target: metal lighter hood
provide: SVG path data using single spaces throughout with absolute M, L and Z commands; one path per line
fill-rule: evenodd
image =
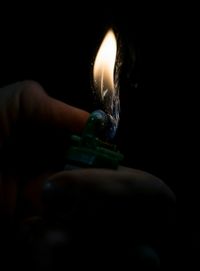
M 112 119 L 103 110 L 97 110 L 91 113 L 84 130 L 81 136 L 75 135 L 71 135 L 71 144 L 66 154 L 66 164 L 65 169 L 82 168 L 94 167 L 95 168 L 106 168 L 117 169 L 120 163 L 123 159 L 123 155 L 118 151 L 116 145 L 113 145 L 105 141 L 109 138 L 109 134 L 113 136 L 112 129 Z

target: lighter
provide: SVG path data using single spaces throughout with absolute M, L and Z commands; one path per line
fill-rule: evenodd
M 84 130 L 82 136 L 72 135 L 71 145 L 67 153 L 65 169 L 71 169 L 79 167 L 102 167 L 116 169 L 123 158 L 123 155 L 117 150 L 116 146 L 109 143 L 111 139 L 115 136 L 118 125 L 119 119 L 120 104 L 119 101 L 119 91 L 117 82 L 118 76 L 119 66 L 116 65 L 117 43 L 115 35 L 112 29 L 109 29 L 105 36 L 96 56 L 93 70 L 94 84 L 94 88 L 101 104 L 103 110 L 97 110 L 91 113 L 91 114 Z
M 116 146 L 111 144 L 107 143 L 99 138 L 98 136 L 102 135 L 102 138 L 109 139 L 113 129 L 113 125 L 111 119 L 108 114 L 107 114 L 101 110 L 98 110 L 91 113 L 85 128 L 83 132 L 81 137 L 76 135 L 72 135 L 71 140 L 71 146 L 70 146 L 66 156 L 66 163 L 65 169 L 73 169 L 79 167 L 84 167 L 109 168 L 116 169 L 123 158 L 123 155 L 117 150 Z

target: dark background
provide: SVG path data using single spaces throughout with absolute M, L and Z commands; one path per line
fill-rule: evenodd
M 78 107 L 91 111 L 95 109 L 95 102 L 91 86 L 92 64 L 98 48 L 108 28 L 113 27 L 118 37 L 122 62 L 120 77 L 121 116 L 118 132 L 114 141 L 125 156 L 124 164 L 147 171 L 160 177 L 176 192 L 176 182 L 174 175 L 175 142 L 173 112 L 173 101 L 176 94 L 172 78 L 172 72 L 173 62 L 172 58 L 174 42 L 173 36 L 172 7 L 151 4 L 145 5 L 135 2 L 129 3 L 123 2 L 114 3 L 94 2 L 90 4 L 76 2 L 61 6 L 55 4 L 38 5 L 34 4 L 5 10 L 1 10 L 1 38 L 0 53 L 1 67 L 0 86 L 6 85 L 19 80 L 30 79 L 38 81 L 50 95 Z
M 119 82 L 120 86 L 121 110 L 119 130 L 114 141 L 125 157 L 124 164 L 131 167 L 147 171 L 161 178 L 176 193 L 177 176 L 174 171 L 178 163 L 176 155 L 176 149 L 177 141 L 175 133 L 175 128 L 177 124 L 174 120 L 174 99 L 177 94 L 173 81 L 174 61 L 174 42 L 173 7 L 162 4 L 146 4 L 135 2 L 118 1 L 114 3 L 101 1 L 102 2 L 84 3 L 75 2 L 61 5 L 53 3 L 35 5 L 35 3 L 15 7 L 11 6 L 5 10 L 1 8 L 0 41 L 0 87 L 21 80 L 29 79 L 38 81 L 50 95 L 65 102 L 89 111 L 97 110 L 91 84 L 92 65 L 98 48 L 108 28 L 113 27 L 118 38 L 122 63 Z

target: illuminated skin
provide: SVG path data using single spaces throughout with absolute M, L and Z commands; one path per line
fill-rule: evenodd
M 43 89 L 37 82 L 31 81 L 25 81 L 0 88 L 0 146 L 1 150 L 0 165 L 1 172 L 0 177 L 0 204 L 2 212 L 12 213 L 15 207 L 16 197 L 18 186 L 22 179 L 26 178 L 28 182 L 35 174 L 38 170 L 37 179 L 48 175 L 53 163 L 57 163 L 59 150 L 57 154 L 57 148 L 63 149 L 66 144 L 65 136 L 69 133 L 79 133 L 83 128 L 88 118 L 89 114 L 86 112 L 63 103 L 48 96 Z M 49 155 L 53 157 L 49 159 Z M 50 150 L 51 154 L 47 151 Z
M 83 169 L 71 171 L 61 171 L 59 163 L 62 165 L 63 160 L 58 157 L 63 157 L 67 144 L 67 134 L 72 133 L 78 133 L 82 131 L 89 117 L 89 113 L 49 97 L 38 83 L 31 81 L 25 81 L 4 87 L 0 89 L 0 145 L 1 151 L 0 164 L 1 168 L 0 183 L 0 192 L 1 214 L 12 215 L 16 207 L 16 197 L 20 192 L 26 199 L 32 203 L 36 213 L 40 214 L 44 207 L 41 198 L 42 190 L 44 182 L 48 181 L 48 183 L 67 189 L 67 184 L 72 184 L 77 191 L 81 187 L 88 187 L 90 193 L 99 189 L 100 194 L 106 192 L 112 196 L 114 190 L 118 198 L 127 195 L 131 200 L 129 205 L 130 209 L 140 208 L 144 198 L 148 203 L 149 207 L 152 201 L 154 208 L 148 208 L 148 217 L 152 211 L 153 218 L 160 210 L 161 206 L 165 206 L 162 210 L 162 220 L 170 224 L 172 221 L 170 217 L 175 201 L 175 197 L 173 193 L 163 181 L 156 177 L 148 173 L 142 171 L 124 167 L 120 167 L 118 170 L 100 169 Z M 155 223 L 160 223 L 160 214 L 156 219 Z M 145 217 L 145 208 L 142 207 L 143 216 Z M 94 206 L 92 202 L 90 206 Z
M 125 231 L 130 241 L 133 235 L 138 236 L 138 230 L 144 233 L 152 239 L 157 235 L 159 240 L 164 237 L 170 228 L 174 228 L 174 211 L 175 197 L 173 193 L 163 181 L 147 172 L 120 166 L 118 170 L 100 169 L 78 169 L 70 171 L 62 171 L 69 133 L 81 133 L 89 117 L 89 113 L 49 97 L 38 83 L 33 81 L 25 81 L 3 87 L 0 91 L 0 207 L 1 216 L 11 217 L 15 214 L 16 206 L 20 215 L 20 208 L 17 204 L 17 197 L 22 196 L 31 206 L 31 210 L 26 206 L 26 212 L 21 219 L 25 219 L 33 215 L 41 215 L 52 206 L 59 209 L 66 206 L 68 210 L 62 210 L 67 213 L 74 229 L 73 221 L 78 224 L 78 233 L 86 237 L 88 242 L 90 232 L 95 231 L 108 232 L 107 226 L 117 230 L 119 239 L 121 238 L 119 233 L 123 226 L 122 235 Z M 95 215 L 97 224 L 90 223 L 91 216 Z M 63 201 L 59 191 L 65 191 Z M 81 224 L 83 215 L 85 219 L 85 227 Z M 106 241 L 111 237 L 105 235 Z M 46 198 L 42 197 L 44 190 Z M 77 209 L 74 213 L 74 203 Z M 56 200 L 61 198 L 61 203 Z

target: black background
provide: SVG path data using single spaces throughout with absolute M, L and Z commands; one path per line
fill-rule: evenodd
M 119 82 L 120 86 L 121 108 L 120 124 L 115 141 L 121 151 L 125 156 L 124 164 L 147 171 L 160 177 L 176 192 L 176 180 L 174 176 L 175 146 L 173 103 L 176 92 L 173 82 L 173 72 L 174 34 L 172 18 L 173 7 L 155 4 L 144 5 L 136 2 L 130 3 L 123 2 L 106 3 L 102 2 L 85 3 L 74 2 L 61 6 L 55 3 L 42 5 L 33 4 L 17 6 L 17 9 L 13 6 L 1 11 L 1 38 L 0 53 L 1 67 L 0 86 L 6 85 L 19 80 L 30 79 L 38 81 L 50 95 L 71 104 L 89 111 L 96 109 L 91 86 L 92 64 L 101 41 L 109 27 L 113 27 L 117 35 L 120 46 L 120 53 L 122 61 L 122 65 Z
M 31 3 L 16 7 L 11 6 L 6 9 L 1 9 L 0 41 L 0 87 L 21 80 L 29 79 L 38 81 L 51 96 L 90 112 L 97 108 L 91 86 L 92 64 L 98 48 L 107 30 L 111 27 L 115 30 L 120 46 L 120 52 L 122 64 L 119 83 L 120 87 L 121 109 L 119 128 L 114 142 L 125 157 L 124 164 L 131 167 L 147 171 L 159 177 L 176 193 L 177 176 L 175 172 L 178 162 L 176 153 L 177 138 L 175 134 L 175 128 L 178 124 L 174 121 L 174 100 L 178 91 L 175 86 L 173 80 L 175 44 L 174 40 L 173 7 L 162 4 L 144 4 L 137 1 L 128 3 L 124 1 L 114 3 L 106 1 L 87 3 L 75 2 L 64 3 L 61 7 L 57 2 L 42 4 Z

